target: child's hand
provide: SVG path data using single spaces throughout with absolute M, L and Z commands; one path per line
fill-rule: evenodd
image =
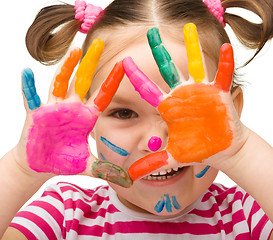
M 68 83 L 74 69 L 81 57 L 81 50 L 77 48 L 73 49 L 59 69 L 55 77 L 50 90 L 48 104 L 41 104 L 39 96 L 36 93 L 33 72 L 29 69 L 25 69 L 22 75 L 22 86 L 24 94 L 25 105 L 27 112 L 27 118 L 22 136 L 20 141 L 16 148 L 17 162 L 24 169 L 31 172 L 29 168 L 36 172 L 47 173 L 54 175 L 66 175 L 83 174 L 105 179 L 126 187 L 130 187 L 131 181 L 126 172 L 119 167 L 109 162 L 104 162 L 97 159 L 92 155 L 88 143 L 88 137 L 94 126 L 98 117 L 105 109 L 111 101 L 124 75 L 122 62 L 117 63 L 104 83 L 103 83 L 94 100 L 89 99 L 84 105 L 82 101 L 90 87 L 92 78 L 103 50 L 103 43 L 100 39 L 95 39 L 79 66 L 72 84 L 68 91 Z
M 188 55 L 189 73 L 192 78 L 187 81 L 181 80 L 175 67 L 168 53 L 162 44 L 159 33 L 157 29 L 151 29 L 148 33 L 149 42 L 155 59 L 159 67 L 161 74 L 165 80 L 173 90 L 168 96 L 161 90 L 139 70 L 131 58 L 124 59 L 124 68 L 128 77 L 136 89 L 145 100 L 157 108 L 162 117 L 168 125 L 168 133 L 169 137 L 166 150 L 151 154 L 135 162 L 129 169 L 129 174 L 132 179 L 135 180 L 160 170 L 173 167 L 189 165 L 199 163 L 218 167 L 219 163 L 229 158 L 237 152 L 242 146 L 246 140 L 247 130 L 240 121 L 236 111 L 229 91 L 232 80 L 234 66 L 233 51 L 231 45 L 225 43 L 221 49 L 218 70 L 214 83 L 209 83 L 205 79 L 205 74 L 202 62 L 202 58 L 196 28 L 194 24 L 187 24 L 184 28 L 184 38 Z

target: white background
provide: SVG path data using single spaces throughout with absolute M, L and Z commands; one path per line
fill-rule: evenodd
M 37 91 L 43 102 L 46 102 L 50 82 L 56 68 L 56 66 L 48 67 L 42 65 L 31 58 L 26 49 L 25 44 L 25 35 L 37 12 L 43 7 L 51 3 L 56 3 L 56 1 L 28 0 L 21 1 L 16 0 L 12 1 L 3 1 L 1 4 L 0 22 L 1 26 L 0 51 L 1 55 L 0 104 L 0 158 L 13 147 L 15 146 L 19 139 L 24 122 L 25 116 L 25 112 L 22 100 L 20 76 L 23 68 L 31 67 L 35 74 Z M 251 129 L 261 136 L 272 145 L 273 143 L 273 116 L 272 111 L 273 95 L 272 91 L 273 87 L 273 80 L 272 71 L 273 47 L 268 44 L 259 56 L 241 72 L 244 80 L 248 82 L 245 86 L 244 93 L 244 107 L 242 117 L 242 122 Z M 84 187 L 92 188 L 106 183 L 102 180 L 79 176 L 67 177 L 60 176 L 50 180 L 45 185 L 59 181 L 70 181 Z M 231 34 L 230 35 L 235 49 L 235 58 L 239 65 L 245 61 L 251 55 L 251 51 L 247 51 L 241 47 Z M 229 187 L 234 185 L 234 182 L 227 178 L 223 173 L 219 173 L 216 181 L 224 184 Z M 90 3 L 104 7 L 112 0 L 89 0 Z M 75 45 L 81 47 L 83 40 L 83 34 L 77 34 Z M 91 139 L 90 143 L 94 153 L 95 143 Z M 67 3 L 74 4 L 74 1 L 66 0 Z M 42 188 L 34 197 L 40 194 L 44 186 Z M 246 16 L 252 19 L 251 14 Z

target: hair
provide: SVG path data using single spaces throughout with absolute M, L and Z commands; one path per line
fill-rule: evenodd
M 221 44 L 230 43 L 229 38 L 223 26 L 218 20 L 209 10 L 202 0 L 114 0 L 98 17 L 95 23 L 89 31 L 83 46 L 83 55 L 87 51 L 93 39 L 99 37 L 105 42 L 105 47 L 97 71 L 98 73 L 103 65 L 127 46 L 146 37 L 146 30 L 152 27 L 158 27 L 162 31 L 166 32 L 170 36 L 183 42 L 182 29 L 186 23 L 191 22 L 196 25 L 200 41 L 205 57 L 209 58 L 213 63 L 218 64 Z M 32 57 L 44 64 L 48 65 L 57 63 L 67 52 L 76 34 L 80 28 L 81 22 L 74 18 L 75 14 L 74 6 L 67 4 L 62 4 L 44 7 L 37 15 L 26 36 L 26 42 L 27 48 Z M 225 23 L 230 26 L 240 42 L 248 48 L 256 50 L 254 55 L 247 61 L 245 65 L 249 63 L 261 50 L 267 41 L 272 38 L 273 32 L 273 0 L 222 0 L 222 5 L 224 9 L 235 8 L 240 8 L 248 10 L 260 17 L 262 23 L 254 23 L 247 20 L 240 16 L 225 11 L 224 16 Z M 241 85 L 236 76 L 236 70 L 234 74 L 233 88 Z

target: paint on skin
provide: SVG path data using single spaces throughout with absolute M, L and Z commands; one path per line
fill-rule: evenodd
M 168 52 L 163 45 L 162 42 L 159 32 L 157 28 L 151 28 L 147 33 L 147 35 L 150 47 L 152 51 L 152 53 L 157 64 L 161 74 L 163 78 L 169 86 L 172 89 L 181 84 L 180 78 L 177 70 L 173 62 L 172 61 L 171 57 Z
M 161 138 L 154 136 L 152 137 L 151 137 L 148 143 L 148 146 L 150 150 L 155 152 L 156 151 L 160 149 L 162 144 L 162 142 Z
M 100 156 L 103 161 L 106 161 L 106 159 L 102 153 L 100 153 Z
M 210 166 L 206 166 L 201 172 L 195 175 L 197 179 L 198 178 L 202 178 L 210 168 Z
M 59 72 L 56 76 L 54 82 L 54 88 L 52 94 L 57 97 L 59 97 L 63 99 L 66 97 L 69 81 L 74 69 L 78 63 L 81 57 L 82 53 L 81 49 L 77 48 L 76 48 L 72 50 L 71 51 L 67 57 L 64 61 Z
M 105 138 L 101 136 L 101 138 L 100 138 L 103 143 L 109 148 L 116 153 L 122 156 L 126 156 L 130 155 L 127 151 L 115 145 L 109 141 Z
M 162 167 L 168 164 L 168 160 L 169 156 L 167 151 L 165 149 L 164 151 L 156 152 L 157 153 L 152 153 L 138 160 L 132 164 L 129 168 L 128 172 L 132 180 L 134 181 L 141 178 Z
M 158 202 L 155 207 L 154 210 L 158 213 L 162 212 L 163 210 L 165 205 L 165 201 L 163 197 L 160 197 L 163 199 L 159 201 Z
M 144 99 L 153 106 L 157 107 L 159 104 L 164 98 L 163 94 L 157 86 L 157 85 L 152 82 L 137 66 L 134 62 L 131 57 L 128 57 L 123 60 L 123 65 L 125 72 L 136 91 L 138 91 L 142 98 Z
M 100 58 L 104 48 L 104 42 L 101 40 L 97 38 L 92 43 L 90 47 L 85 55 L 82 60 L 75 75 L 76 75 L 75 88 L 75 93 L 79 95 L 81 99 L 82 101 L 89 90 L 91 85 L 92 79 L 98 64 Z
M 121 61 L 117 63 L 116 63 L 114 67 L 109 75 L 100 88 L 99 92 L 94 100 L 94 103 L 97 107 L 100 112 L 103 112 L 110 103 L 118 88 L 122 79 L 123 79 L 125 72 L 124 74 L 123 62 Z
M 186 47 L 188 59 L 188 67 L 189 73 L 193 78 L 195 82 L 201 82 L 204 80 L 205 76 L 205 71 L 203 65 L 202 57 L 196 27 L 193 23 L 189 23 L 185 25 L 183 29 L 184 33 L 184 39 Z
M 82 173 L 86 168 L 88 159 L 90 155 L 88 145 L 88 138 L 89 134 L 93 128 L 97 119 L 97 110 L 83 105 L 79 102 L 73 103 L 59 103 L 59 104 L 42 107 L 35 111 L 32 116 L 33 118 L 33 124 L 29 131 L 27 146 L 27 158 L 30 168 L 38 172 L 43 172 L 66 175 Z
M 233 78 L 234 66 L 234 62 L 233 49 L 231 45 L 227 43 L 223 45 L 222 46 L 220 50 L 220 57 L 219 61 L 217 74 L 216 74 L 214 86 L 225 91 L 225 92 L 229 92 L 230 88 Z
M 130 187 L 132 185 L 132 181 L 129 176 L 127 172 L 119 166 L 107 161 L 97 160 L 92 165 L 92 175 L 95 177 L 103 179 L 119 185 L 126 188 Z
M 36 90 L 34 79 L 34 75 L 31 69 L 27 68 L 26 70 L 25 68 L 22 74 L 22 89 L 25 97 L 27 101 L 28 106 L 30 110 L 34 110 L 40 107 L 41 103 L 40 97 L 37 95 Z
M 172 207 L 172 206 L 177 210 L 181 209 L 181 207 L 179 203 L 177 201 L 175 196 L 173 196 L 170 198 L 169 194 L 164 194 L 164 197 L 161 197 L 161 201 L 160 199 L 154 208 L 154 210 L 158 213 L 159 213 L 163 211 L 164 207 L 166 207 L 166 211 L 169 212 L 173 212 Z
M 172 202 L 175 209 L 177 210 L 181 209 L 181 207 L 178 202 L 175 196 L 172 196 Z

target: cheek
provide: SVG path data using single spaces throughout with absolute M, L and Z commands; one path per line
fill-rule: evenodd
M 97 146 L 98 157 L 103 160 L 112 162 L 113 163 L 120 166 L 124 166 L 124 164 L 125 160 L 129 158 L 131 154 L 132 148 L 131 150 L 130 143 L 126 135 L 122 134 L 119 130 L 117 134 L 114 129 L 109 129 L 105 131 L 98 131 L 98 129 L 96 129 L 95 138 Z

